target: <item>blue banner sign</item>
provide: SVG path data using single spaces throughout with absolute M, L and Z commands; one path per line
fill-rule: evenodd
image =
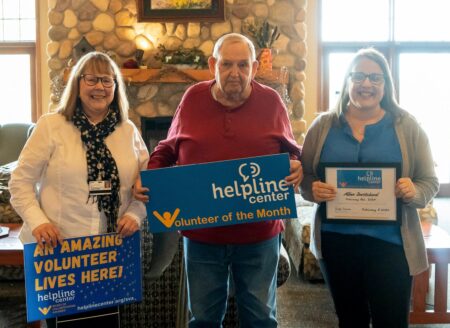
M 27 317 L 28 322 L 60 316 L 78 313 L 140 301 L 142 297 L 140 246 L 140 233 L 138 232 L 127 238 L 122 238 L 116 234 L 106 234 L 75 238 L 65 239 L 62 244 L 54 248 L 48 247 L 41 249 L 36 242 L 24 245 L 24 253 Z
M 355 169 L 351 170 L 341 169 L 337 169 L 337 188 L 348 188 L 371 189 L 382 189 L 382 169 Z
M 145 171 L 141 173 L 142 184 L 150 190 L 149 194 L 150 200 L 146 205 L 150 229 L 153 232 L 163 232 L 173 230 L 185 230 L 236 224 L 297 217 L 295 203 L 293 186 L 286 186 L 285 177 L 289 175 L 290 164 L 288 154 L 278 154 L 276 155 L 264 156 L 210 163 L 180 166 Z

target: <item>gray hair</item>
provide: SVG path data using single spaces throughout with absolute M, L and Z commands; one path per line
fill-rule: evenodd
M 237 33 L 230 33 L 224 35 L 217 40 L 214 47 L 212 56 L 217 60 L 219 56 L 219 52 L 221 48 L 226 42 L 237 43 L 243 43 L 247 45 L 250 51 L 251 56 L 251 60 L 252 62 L 256 61 L 256 54 L 255 47 L 251 40 L 245 36 L 242 35 Z

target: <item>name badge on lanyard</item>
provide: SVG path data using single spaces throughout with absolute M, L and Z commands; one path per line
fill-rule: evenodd
M 109 180 L 103 180 L 99 181 L 89 181 L 89 196 L 106 195 L 110 195 L 111 193 L 111 181 Z

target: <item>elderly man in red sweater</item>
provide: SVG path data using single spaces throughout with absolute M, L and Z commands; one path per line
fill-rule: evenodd
M 216 76 L 214 80 L 198 83 L 187 90 L 175 114 L 166 139 L 160 142 L 151 155 L 148 168 L 152 169 L 180 165 L 203 163 L 288 152 L 291 158 L 290 175 L 285 178 L 288 184 L 298 186 L 303 176 L 300 160 L 300 148 L 294 140 L 286 108 L 276 91 L 254 80 L 258 65 L 253 44 L 247 37 L 233 33 L 223 36 L 216 42 L 213 53 L 208 62 L 210 71 Z M 188 302 L 190 314 L 189 327 L 221 327 L 226 308 L 230 276 L 233 281 L 241 326 L 260 328 L 277 327 L 276 310 L 276 284 L 278 259 L 281 239 L 280 234 L 285 228 L 281 220 L 181 231 L 184 238 L 184 257 L 187 280 Z M 147 201 L 149 199 L 141 193 L 147 189 L 136 187 L 136 197 Z

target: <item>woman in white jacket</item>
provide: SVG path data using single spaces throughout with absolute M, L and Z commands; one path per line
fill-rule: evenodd
M 109 231 L 117 231 L 123 236 L 131 235 L 139 228 L 141 221 L 146 215 L 144 204 L 134 199 L 131 192 L 133 184 L 140 170 L 146 168 L 148 153 L 145 145 L 133 123 L 127 119 L 128 106 L 123 81 L 116 65 L 107 55 L 97 52 L 92 52 L 81 58 L 71 73 L 58 112 L 45 115 L 41 117 L 20 155 L 17 168 L 13 172 L 9 186 L 11 194 L 11 203 L 25 223 L 20 236 L 23 242 L 37 241 L 41 246 L 44 241 L 55 246 L 57 241 L 65 238 L 103 233 Z
M 106 55 L 99 52 L 91 52 L 80 59 L 71 72 L 58 112 L 45 115 L 39 119 L 19 158 L 17 167 L 12 174 L 9 186 L 11 194 L 11 203 L 24 222 L 20 237 L 24 243 L 36 241 L 42 248 L 44 243 L 55 246 L 65 238 L 76 237 L 117 231 L 123 238 L 129 236 L 138 230 L 146 214 L 145 205 L 132 196 L 132 187 L 138 176 L 140 170 L 146 168 L 148 159 L 148 151 L 135 125 L 127 119 L 128 107 L 124 85 L 118 66 Z

